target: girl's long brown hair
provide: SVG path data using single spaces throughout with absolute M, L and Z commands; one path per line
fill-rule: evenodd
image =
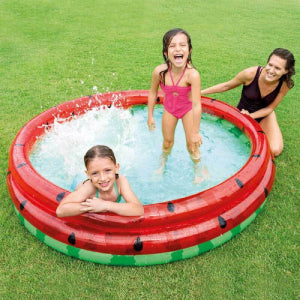
M 170 62 L 166 54 L 168 51 L 169 46 L 174 36 L 179 33 L 186 35 L 189 48 L 189 53 L 187 63 L 192 65 L 193 66 L 191 57 L 191 53 L 192 47 L 190 35 L 184 30 L 180 28 L 174 28 L 165 33 L 164 37 L 163 38 L 163 48 L 162 52 L 164 60 L 168 67 L 168 68 L 160 72 L 160 75 L 162 83 L 165 84 L 165 75 L 170 67 Z

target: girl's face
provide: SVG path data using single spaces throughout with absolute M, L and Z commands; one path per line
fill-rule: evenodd
M 187 36 L 186 35 L 182 33 L 177 33 L 172 39 L 168 47 L 168 53 L 165 53 L 172 65 L 179 68 L 185 67 L 187 63 L 188 57 L 190 53 Z
M 266 72 L 266 76 L 265 77 L 266 81 L 271 82 L 278 81 L 281 77 L 283 75 L 288 73 L 289 72 L 285 69 L 286 65 L 286 60 L 279 57 L 280 56 L 272 55 L 267 64 L 266 69 L 265 67 Z
M 119 172 L 119 164 L 114 164 L 114 163 L 110 158 L 106 158 L 96 157 L 88 163 L 87 168 L 86 174 L 92 182 L 95 187 L 100 191 L 104 192 L 108 191 L 113 188 L 113 186 L 115 179 L 115 174 Z

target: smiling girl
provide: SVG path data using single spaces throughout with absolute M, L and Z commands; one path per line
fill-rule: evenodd
M 116 161 L 113 151 L 108 147 L 100 145 L 97 145 L 88 150 L 84 157 L 84 161 L 86 168 L 86 173 L 89 178 L 76 188 L 76 190 L 65 197 L 61 202 L 57 208 L 56 213 L 58 217 L 75 216 L 86 212 L 93 213 L 97 213 L 110 212 L 125 216 L 139 216 L 144 214 L 143 206 L 131 189 L 127 179 L 123 176 L 118 174 L 120 165 Z M 119 203 L 121 200 L 121 196 L 125 201 L 125 203 Z
M 232 89 L 238 86 L 243 85 L 242 95 L 239 103 L 237 107 L 242 113 L 248 115 L 259 122 L 269 141 L 271 150 L 275 157 L 280 155 L 283 149 L 283 139 L 276 117 L 274 110 L 288 92 L 294 85 L 294 83 L 291 77 L 295 74 L 295 62 L 293 54 L 289 50 L 281 48 L 276 48 L 269 56 L 266 67 L 252 67 L 242 71 L 229 81 L 213 86 L 202 91 L 202 95 L 224 92 Z
M 200 155 L 199 147 L 202 143 L 202 139 L 200 134 L 201 108 L 200 76 L 197 70 L 193 67 L 191 56 L 192 48 L 190 36 L 186 31 L 179 28 L 175 28 L 167 32 L 163 38 L 163 57 L 165 62 L 154 69 L 152 76 L 152 83 L 148 98 L 148 126 L 150 130 L 155 130 L 155 122 L 153 116 L 153 112 L 159 85 L 165 94 L 164 105 L 164 110 L 162 118 L 162 125 L 163 141 L 161 165 L 159 172 L 163 172 L 167 158 L 174 144 L 174 139 L 175 129 L 179 119 L 182 119 L 184 129 L 186 138 L 186 145 L 191 157 L 195 164 L 195 170 L 199 169 Z M 202 180 L 195 172 L 195 180 Z

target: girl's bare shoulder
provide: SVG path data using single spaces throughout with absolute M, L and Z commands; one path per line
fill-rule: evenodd
M 76 191 L 78 191 L 83 194 L 90 195 L 94 194 L 95 192 L 96 194 L 96 189 L 94 185 L 92 183 L 90 179 L 88 179 L 86 180 L 81 183 L 76 187 Z
M 120 174 L 119 175 L 117 182 L 117 185 L 119 183 L 121 185 L 125 183 L 125 184 L 129 182 L 128 181 L 126 177 Z
M 191 82 L 197 80 L 197 81 L 200 80 L 200 75 L 197 69 L 188 66 L 186 72 L 186 73 L 188 77 L 188 81 Z
M 163 71 L 168 69 L 168 67 L 166 63 L 159 65 L 154 69 L 154 72 L 158 74 Z
M 119 177 L 116 182 L 117 186 L 117 188 L 119 192 L 121 195 L 128 189 L 129 183 L 126 177 L 122 175 L 119 174 Z

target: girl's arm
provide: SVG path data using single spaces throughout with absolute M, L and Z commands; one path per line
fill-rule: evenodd
M 256 111 L 257 112 L 249 113 L 248 111 L 244 110 L 240 111 L 244 114 L 250 115 L 253 119 L 262 118 L 267 116 L 272 113 L 282 100 L 289 90 L 285 82 L 284 82 L 280 90 L 280 91 L 275 99 L 271 104 L 266 107 Z
M 119 174 L 120 190 L 120 195 L 122 196 L 126 203 L 119 203 L 106 200 L 102 200 L 101 198 L 97 198 L 95 197 L 91 199 L 87 199 L 83 204 L 82 202 L 82 207 L 81 212 L 102 213 L 106 212 L 110 212 L 125 216 L 140 216 L 144 214 L 144 210 L 143 206 L 138 199 L 132 190 L 129 184 L 127 179 L 123 176 Z
M 195 146 L 199 147 L 199 143 L 202 144 L 202 139 L 199 132 L 200 130 L 200 126 L 202 110 L 201 101 L 201 85 L 200 76 L 197 70 L 193 69 L 191 71 L 190 81 L 191 85 L 192 108 L 193 118 L 193 123 L 191 137 L 193 143 L 198 144 Z
M 155 128 L 155 122 L 153 116 L 153 112 L 155 104 L 155 102 L 157 98 L 157 94 L 159 86 L 160 80 L 160 75 L 159 73 L 164 69 L 165 69 L 164 65 L 159 65 L 161 66 L 156 67 L 153 72 L 152 77 L 151 87 L 149 91 L 148 98 L 148 120 L 147 122 L 149 130 L 154 130 Z
M 83 208 L 82 203 L 88 199 L 91 195 L 95 193 L 95 189 L 90 181 L 87 181 L 87 182 L 80 186 L 77 190 L 73 192 L 68 195 L 61 201 L 56 210 L 56 213 L 58 217 L 64 217 L 75 216 L 83 213 L 82 208 Z
M 237 74 L 234 78 L 229 81 L 215 85 L 206 89 L 202 90 L 202 95 L 204 95 L 218 93 L 224 92 L 232 89 L 241 85 L 246 85 L 250 84 L 253 80 L 255 76 L 257 69 L 257 67 L 253 67 L 246 69 Z
M 137 197 L 132 190 L 128 181 L 126 177 L 120 175 L 120 195 L 122 196 L 126 203 L 119 203 L 107 201 L 107 211 L 115 213 L 120 215 L 127 216 L 140 216 L 144 215 L 144 208 L 143 206 Z

